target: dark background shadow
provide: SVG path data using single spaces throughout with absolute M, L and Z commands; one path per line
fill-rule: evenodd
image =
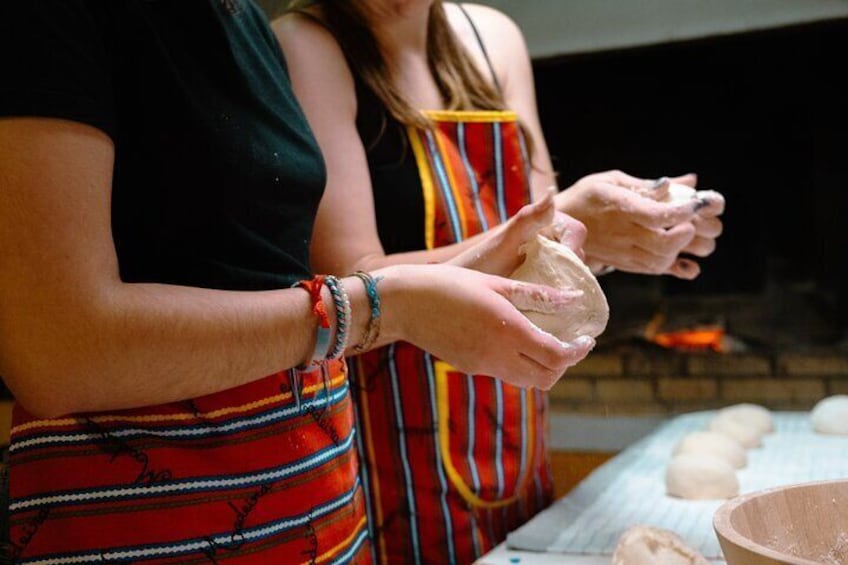
M 634 302 L 661 301 L 670 297 L 732 297 L 750 296 L 760 310 L 746 314 L 753 322 L 793 324 L 797 319 L 815 319 L 829 327 L 803 330 L 831 341 L 843 338 L 848 316 L 848 267 L 846 261 L 848 238 L 848 98 L 841 86 L 848 52 L 848 19 L 683 43 L 535 61 L 537 95 L 542 122 L 562 187 L 566 187 L 585 174 L 616 168 L 644 178 L 698 172 L 700 187 L 718 190 L 726 196 L 725 231 L 714 254 L 701 262 L 704 271 L 696 281 L 686 282 L 667 277 L 638 277 L 617 273 L 601 279 L 610 300 L 613 324 L 617 312 L 634 312 Z

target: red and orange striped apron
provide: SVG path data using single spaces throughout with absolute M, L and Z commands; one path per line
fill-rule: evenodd
M 459 373 L 444 362 L 407 343 L 400 342 L 352 359 L 361 458 L 376 559 L 382 563 L 470 563 L 504 539 L 509 532 L 551 502 L 552 484 L 546 449 L 546 394 L 517 388 L 490 377 Z M 505 221 L 531 200 L 528 158 L 517 116 L 512 112 L 427 112 L 436 126 L 431 130 L 408 129 L 409 142 L 416 159 L 424 194 L 426 246 L 433 248 L 459 242 Z
M 16 408 L 10 451 L 11 524 L 12 558 L 15 563 L 75 564 L 94 563 L 232 563 L 236 564 L 301 563 L 367 563 L 371 561 L 363 493 L 358 468 L 350 393 L 344 361 L 336 361 L 314 366 L 307 372 L 285 371 L 239 387 L 194 400 L 135 410 L 38 421 Z

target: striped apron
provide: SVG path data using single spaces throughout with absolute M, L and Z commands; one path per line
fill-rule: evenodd
M 350 393 L 344 361 L 315 365 L 310 372 L 285 371 L 227 391 L 188 401 L 141 409 L 46 420 L 33 419 L 18 406 L 15 410 L 10 451 L 11 527 L 12 555 L 15 562 L 52 564 L 117 563 L 369 563 L 371 558 L 363 494 L 359 477 Z
M 403 341 L 349 360 L 355 389 L 361 459 L 376 560 L 382 563 L 469 563 L 504 539 L 509 532 L 551 502 L 552 484 L 546 446 L 546 394 L 517 388 L 490 377 L 460 373 L 444 362 Z M 436 127 L 432 130 L 408 129 L 408 136 L 419 170 L 425 205 L 425 240 L 428 249 L 459 242 L 503 222 L 530 201 L 529 163 L 517 117 L 513 112 L 428 112 Z

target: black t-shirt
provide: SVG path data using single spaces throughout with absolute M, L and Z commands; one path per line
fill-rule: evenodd
M 412 150 L 405 126 L 393 117 L 373 91 L 366 86 L 359 78 L 355 77 L 358 108 L 356 120 L 358 132 L 366 149 L 373 194 L 378 235 L 384 250 L 387 254 L 416 251 L 426 249 L 425 232 L 425 208 L 422 184 L 417 162 Z
M 112 226 L 122 277 L 126 282 L 156 282 L 225 289 L 267 289 L 284 287 L 309 275 L 308 248 L 315 212 L 324 188 L 325 170 L 318 146 L 293 95 L 282 55 L 263 13 L 249 0 L 0 0 L 0 116 L 41 116 L 75 120 L 101 129 L 113 139 L 116 155 L 112 193 Z

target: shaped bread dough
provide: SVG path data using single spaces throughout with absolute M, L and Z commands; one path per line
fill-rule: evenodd
M 747 457 L 744 447 L 735 440 L 725 435 L 708 431 L 697 431 L 688 434 L 677 444 L 673 451 L 673 455 L 686 454 L 699 454 L 712 455 L 723 459 L 733 467 L 737 469 L 745 467 L 747 463 Z
M 731 498 L 739 493 L 739 484 L 734 468 L 721 458 L 712 455 L 698 454 L 681 454 L 672 458 L 667 467 L 665 476 L 666 490 L 667 494 L 686 499 L 722 499 Z
M 762 406 L 749 403 L 741 403 L 721 409 L 718 414 L 726 414 L 731 418 L 748 427 L 754 428 L 761 434 L 766 434 L 774 431 L 774 425 L 772 416 L 769 410 Z
M 609 310 L 606 298 L 596 278 L 577 255 L 569 248 L 537 233 L 537 237 L 524 245 L 525 261 L 509 277 L 515 280 L 545 285 L 564 290 L 574 289 L 583 291 L 582 297 L 575 302 L 567 315 L 556 315 L 528 309 L 521 310 L 536 326 L 564 341 L 571 341 L 582 335 L 596 337 L 604 331 L 609 317 Z
M 825 434 L 848 435 L 848 395 L 834 395 L 823 399 L 817 403 L 811 412 L 811 421 L 814 431 Z
M 657 186 L 662 184 L 664 177 L 655 182 L 653 186 L 644 186 L 632 187 L 637 193 L 644 197 L 663 202 L 674 203 L 678 203 L 689 200 L 698 200 L 704 203 L 724 201 L 724 196 L 714 190 L 697 190 L 689 186 L 677 183 L 669 182 L 667 190 L 662 198 L 658 198 Z
M 612 565 L 709 565 L 708 561 L 700 554 L 689 546 L 677 535 L 669 530 L 643 525 L 635 525 L 628 529 L 620 536 L 612 557 Z
M 667 201 L 672 202 L 677 202 L 692 199 L 696 197 L 696 190 L 693 188 L 686 185 L 674 183 L 670 183 L 668 189 L 668 195 Z
M 758 429 L 738 420 L 738 418 L 731 413 L 719 411 L 708 423 L 708 430 L 725 435 L 735 440 L 746 448 L 760 447 L 762 433 Z
M 668 186 L 667 195 L 660 201 L 667 202 L 678 202 L 691 199 L 696 198 L 696 190 L 689 186 L 677 183 L 669 182 Z M 638 186 L 632 188 L 642 196 L 648 198 L 655 199 L 657 190 L 656 184 L 652 187 L 646 187 Z M 658 184 L 666 177 L 662 177 L 655 182 Z

